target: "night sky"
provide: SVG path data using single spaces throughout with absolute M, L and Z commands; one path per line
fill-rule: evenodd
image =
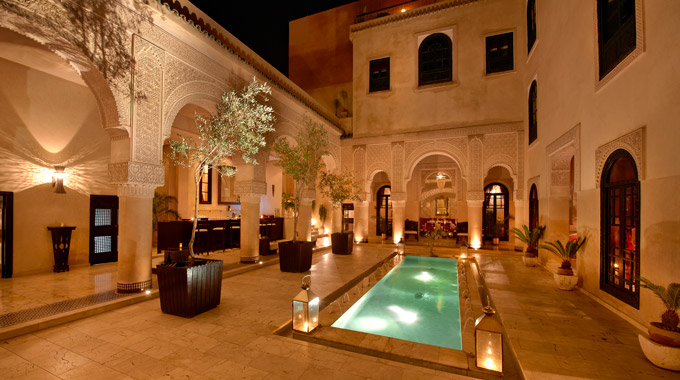
M 195 5 L 271 64 L 284 74 L 288 76 L 288 22 L 300 18 L 342 5 L 350 3 L 355 0 L 300 0 L 267 2 L 220 0 L 189 0 Z

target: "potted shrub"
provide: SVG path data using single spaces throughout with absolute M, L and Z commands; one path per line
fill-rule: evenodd
M 321 191 L 331 202 L 332 208 L 338 209 L 344 200 L 361 200 L 357 195 L 358 190 L 358 186 L 354 183 L 352 175 L 348 173 L 330 172 L 322 172 L 320 182 Z M 335 254 L 351 254 L 353 250 L 353 233 L 350 231 L 337 231 L 331 234 L 332 252 Z
M 327 209 L 325 205 L 321 204 L 319 207 L 318 212 L 319 220 L 321 224 L 321 229 L 322 233 L 325 233 L 325 222 L 327 219 Z
M 678 326 L 680 319 L 678 312 L 680 308 L 680 283 L 670 283 L 667 288 L 656 284 L 643 277 L 639 278 L 641 287 L 651 290 L 663 303 L 666 309 L 661 316 L 661 322 L 651 322 L 648 328 L 649 339 L 639 334 L 640 344 L 644 354 L 653 364 L 663 368 L 677 371 L 680 370 L 680 329 Z
M 223 94 L 221 102 L 216 105 L 216 112 L 205 118 L 196 114 L 196 123 L 200 137 L 196 140 L 180 136 L 178 140 L 170 140 L 171 153 L 167 156 L 174 164 L 193 169 L 195 185 L 195 200 L 193 224 L 187 259 L 157 266 L 157 270 L 162 312 L 185 317 L 190 317 L 215 307 L 220 303 L 223 261 L 219 260 L 195 259 L 194 254 L 194 246 L 198 217 L 199 193 L 199 184 L 202 173 L 207 166 L 212 165 L 221 175 L 232 176 L 235 172 L 235 168 L 224 163 L 227 159 L 236 154 L 240 154 L 246 163 L 257 163 L 253 157 L 265 143 L 264 134 L 273 130 L 274 117 L 272 108 L 261 103 L 266 102 L 271 90 L 268 85 L 259 83 L 254 79 L 252 83 L 246 86 L 241 92 L 231 91 Z
M 556 273 L 554 273 L 554 277 L 559 289 L 566 290 L 572 290 L 576 285 L 578 279 L 575 275 L 574 277 L 571 263 L 571 259 L 576 257 L 578 250 L 586 243 L 587 237 L 577 238 L 577 241 L 568 241 L 565 247 L 560 240 L 540 245 L 540 248 L 545 249 L 553 253 L 562 260 L 561 264 Z
M 153 218 L 152 217 L 153 227 L 152 246 L 157 246 L 158 232 L 158 220 L 170 217 L 174 220 L 179 219 L 179 215 L 176 210 L 172 209 L 170 205 L 177 202 L 177 198 L 166 194 L 155 192 L 154 195 L 152 208 Z
M 300 207 L 304 191 L 315 186 L 318 175 L 321 169 L 321 159 L 323 155 L 328 154 L 329 144 L 326 131 L 322 125 L 313 121 L 306 114 L 301 121 L 301 127 L 297 129 L 295 136 L 297 145 L 293 146 L 285 137 L 281 138 L 273 147 L 279 158 L 278 164 L 286 174 L 291 176 L 294 182 L 294 192 L 289 200 L 294 204 L 293 215 L 294 220 L 293 233 L 293 240 L 279 243 L 280 269 L 285 272 L 307 272 L 311 267 L 311 262 L 313 242 L 298 240 L 297 229 Z
M 515 226 L 512 230 L 516 239 L 526 244 L 525 253 L 523 257 L 524 266 L 536 266 L 538 261 L 538 243 L 543 234 L 546 227 L 544 226 L 537 226 L 530 230 L 528 226 L 523 225 L 521 230 Z

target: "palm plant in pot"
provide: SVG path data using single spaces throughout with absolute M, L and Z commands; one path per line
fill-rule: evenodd
M 680 308 L 680 283 L 671 283 L 666 287 L 656 284 L 645 278 L 641 277 L 639 279 L 641 287 L 651 290 L 663 303 L 666 309 L 661 316 L 661 322 L 651 322 L 648 328 L 649 339 L 657 343 L 656 345 L 641 335 L 638 337 L 643 351 L 646 356 L 651 362 L 660 367 L 673 370 L 680 370 L 680 329 L 678 326 L 680 319 L 678 312 Z
M 559 240 L 545 244 L 541 244 L 540 248 L 545 249 L 555 254 L 561 260 L 561 264 L 554 276 L 554 277 L 559 289 L 566 290 L 572 290 L 576 285 L 578 278 L 574 276 L 571 263 L 571 259 L 575 258 L 581 247 L 586 243 L 587 239 L 586 237 L 580 237 L 575 241 L 568 241 L 566 245 L 565 245 Z
M 341 205 L 343 201 L 348 200 L 357 201 L 361 199 L 357 195 L 359 187 L 355 184 L 351 173 L 329 172 L 321 172 L 321 177 L 319 182 L 322 192 L 331 202 L 332 207 L 337 210 Z M 337 231 L 331 234 L 332 252 L 335 254 L 351 254 L 353 249 L 353 232 Z
M 293 233 L 293 240 L 279 243 L 280 269 L 285 272 L 305 272 L 310 269 L 313 243 L 309 241 L 299 241 L 297 233 L 301 202 L 305 191 L 315 186 L 318 175 L 321 169 L 321 156 L 328 154 L 329 145 L 327 133 L 322 125 L 313 121 L 309 116 L 302 116 L 301 126 L 297 130 L 294 137 L 297 145 L 293 145 L 284 137 L 277 141 L 273 147 L 279 158 L 278 164 L 284 172 L 292 177 L 294 184 L 294 192 L 289 200 L 294 204 L 293 215 L 294 220 Z
M 216 111 L 208 117 L 196 115 L 195 120 L 199 135 L 198 139 L 180 137 L 169 142 L 171 150 L 168 157 L 173 164 L 188 168 L 193 171 L 195 187 L 195 200 L 193 224 L 187 259 L 158 266 L 157 271 L 162 311 L 169 314 L 190 317 L 215 307 L 220 303 L 223 261 L 219 260 L 196 259 L 194 253 L 194 244 L 197 229 L 200 180 L 205 169 L 211 166 L 217 170 L 220 175 L 230 176 L 235 174 L 235 168 L 224 164 L 229 157 L 240 154 L 245 162 L 256 164 L 254 156 L 265 143 L 265 133 L 273 131 L 274 116 L 272 108 L 263 104 L 271 93 L 270 87 L 265 83 L 258 83 L 255 79 L 240 92 L 232 91 L 224 93 L 221 101 L 216 106 Z
M 538 243 L 543 234 L 546 227 L 544 226 L 537 226 L 530 230 L 528 226 L 523 225 L 521 230 L 515 226 L 512 230 L 516 239 L 526 244 L 525 253 L 523 257 L 523 261 L 526 266 L 536 266 L 538 259 Z

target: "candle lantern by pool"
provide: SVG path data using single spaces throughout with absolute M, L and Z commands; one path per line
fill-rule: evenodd
M 493 309 L 489 305 L 483 308 L 484 314 L 477 319 L 475 325 L 476 367 L 498 372 L 502 372 L 503 350 L 503 344 L 502 327 L 500 322 Z
M 460 247 L 460 253 L 459 258 L 462 259 L 466 259 L 468 254 L 468 248 L 466 244 L 461 244 Z
M 405 244 L 402 237 L 399 241 L 397 244 L 398 252 L 399 255 L 403 255 L 405 251 Z
M 311 275 L 305 275 L 302 280 L 302 291 L 294 298 L 292 303 L 293 325 L 293 330 L 296 332 L 308 333 L 312 331 L 318 326 L 319 302 L 319 298 L 310 290 L 311 284 Z

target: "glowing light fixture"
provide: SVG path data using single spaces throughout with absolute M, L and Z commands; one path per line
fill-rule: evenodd
M 466 244 L 461 244 L 460 249 L 459 259 L 461 259 L 463 260 L 467 258 L 468 252 L 468 248 Z
M 407 11 L 405 10 L 407 9 L 403 8 L 401 9 L 401 13 L 403 13 Z
M 476 366 L 478 367 L 497 372 L 502 372 L 503 352 L 503 344 L 502 327 L 495 313 L 494 309 L 489 306 L 483 307 L 484 315 L 480 316 L 476 321 L 475 328 L 475 344 Z
M 64 172 L 65 166 L 55 165 L 54 168 L 54 172 L 52 176 L 52 187 L 55 188 L 54 192 L 58 194 L 66 194 L 64 187 L 63 182 L 66 175 L 65 170 Z
M 399 241 L 397 244 L 397 250 L 399 255 L 404 255 L 405 251 L 405 244 L 402 237 Z
M 388 309 L 396 314 L 397 314 L 398 320 L 402 322 L 409 323 L 409 324 L 414 323 L 417 319 L 417 313 L 411 311 L 405 310 L 397 305 L 393 305 L 388 307 Z
M 415 277 L 415 278 L 420 280 L 424 282 L 427 282 L 433 279 L 434 278 L 429 272 L 423 271 L 422 273 Z
M 308 333 L 314 330 L 318 325 L 319 303 L 319 298 L 310 290 L 311 286 L 311 275 L 307 275 L 302 278 L 302 291 L 296 295 L 292 302 L 293 326 L 293 330 L 297 332 Z

